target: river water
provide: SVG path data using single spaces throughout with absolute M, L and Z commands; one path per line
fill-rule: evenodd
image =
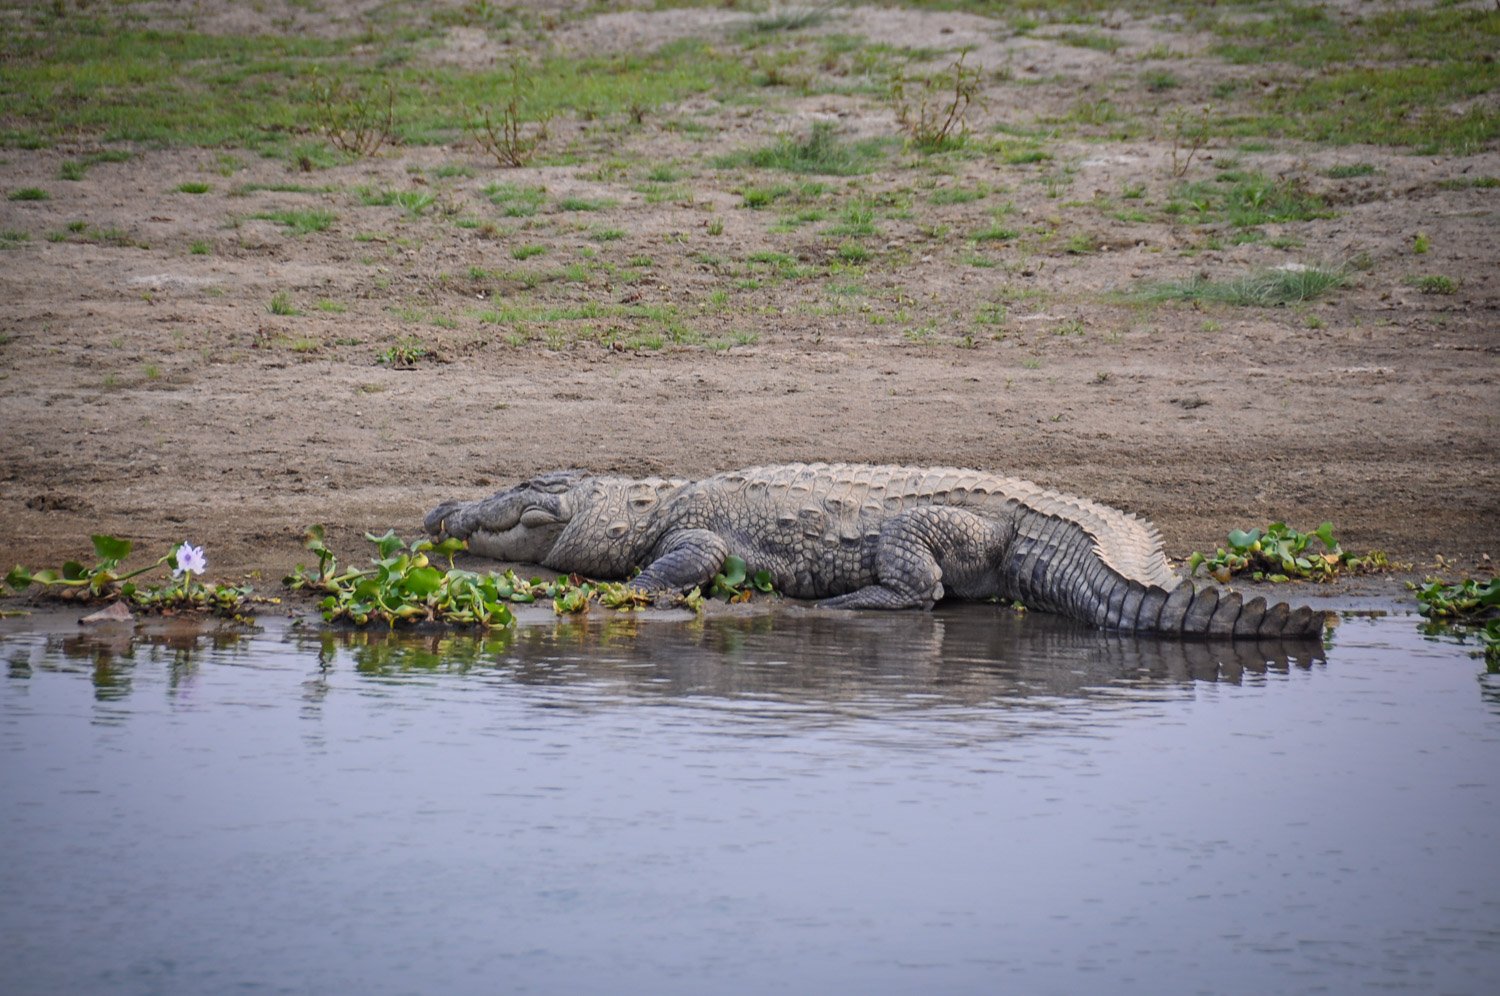
M 12 994 L 267 992 L 456 993 L 1084 993 L 1500 992 L 1500 682 L 1454 642 L 1423 638 L 1413 617 L 1346 618 L 1327 647 L 1221 646 L 1106 636 L 1048 617 L 973 605 L 926 613 L 854 614 L 785 610 L 688 622 L 609 617 L 534 626 L 488 638 L 335 634 L 278 623 L 248 636 L 51 631 L 10 620 L 0 635 L 0 989 Z

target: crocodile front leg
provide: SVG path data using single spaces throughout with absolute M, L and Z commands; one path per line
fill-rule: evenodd
M 726 541 L 711 530 L 690 529 L 669 533 L 660 540 L 653 551 L 653 559 L 630 583 L 632 587 L 648 591 L 684 591 L 696 586 L 706 586 L 721 569 L 729 551 Z
M 876 584 L 818 602 L 820 606 L 848 609 L 887 609 L 930 608 L 945 595 L 944 581 L 954 594 L 966 598 L 985 598 L 1000 593 L 999 569 L 1008 552 L 1014 529 L 1009 523 L 950 506 L 924 506 L 904 512 L 884 522 L 877 542 L 875 560 Z

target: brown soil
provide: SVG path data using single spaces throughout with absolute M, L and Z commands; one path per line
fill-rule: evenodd
M 1388 149 L 1274 144 L 1274 152 L 1244 152 L 1218 142 L 1195 160 L 1187 179 L 1211 179 L 1220 160 L 1303 183 L 1335 206 L 1337 218 L 1264 226 L 1290 249 L 1167 220 L 1123 223 L 1090 203 L 1141 184 L 1144 204 L 1163 203 L 1172 179 L 1170 134 L 1113 142 L 1066 136 L 1046 142 L 1052 161 L 1011 166 L 992 156 L 948 159 L 942 171 L 903 151 L 867 177 L 823 179 L 832 195 L 892 196 L 909 209 L 881 213 L 865 271 L 743 284 L 753 252 L 788 252 L 806 267 L 827 266 L 847 239 L 826 232 L 838 216 L 777 233 L 778 211 L 745 209 L 743 187 L 808 178 L 712 167 L 713 157 L 828 119 L 848 136 L 897 134 L 889 104 L 869 97 L 787 92 L 762 109 L 698 99 L 647 115 L 642 123 L 558 121 L 548 147 L 581 150 L 577 163 L 502 171 L 470 148 L 403 148 L 313 174 L 248 153 L 226 178 L 221 150 L 138 150 L 130 162 L 95 164 L 80 182 L 58 181 L 59 165 L 93 146 L 3 152 L 0 188 L 45 187 L 49 201 L 0 201 L 0 230 L 30 236 L 0 255 L 0 555 L 36 568 L 87 555 L 89 533 L 115 533 L 156 551 L 184 538 L 207 545 L 212 578 L 274 580 L 300 559 L 303 527 L 325 522 L 335 545 L 354 554 L 363 530 L 412 532 L 439 499 L 478 496 L 536 471 L 572 465 L 609 473 L 694 475 L 763 462 L 830 460 L 968 465 L 1018 475 L 1145 514 L 1160 526 L 1173 557 L 1219 544 L 1227 530 L 1282 518 L 1306 529 L 1330 519 L 1349 549 L 1383 549 L 1422 568 L 1440 554 L 1467 570 L 1500 553 L 1500 343 L 1495 190 L 1442 182 L 1500 174 L 1500 153 L 1431 158 Z M 955 47 L 973 37 L 975 63 L 1012 66 L 1012 80 L 991 77 L 975 133 L 1062 112 L 1100 89 L 1102 54 L 1033 37 L 1008 39 L 971 15 L 851 9 L 817 30 Z M 1359 259 L 1350 285 L 1307 307 L 1141 306 L 1117 295 L 1144 281 L 1232 277 L 1258 267 Z M 556 45 L 641 44 L 697 32 L 727 45 L 738 14 L 670 10 L 560 23 Z M 660 328 L 637 316 L 488 323 L 482 311 L 515 303 L 671 306 L 695 335 L 651 348 Z M 1233 69 L 1194 54 L 1194 36 L 1125 22 L 1119 62 L 1166 45 L 1182 105 Z M 535 218 L 505 218 L 481 191 L 494 182 L 546 186 L 549 204 Z M 302 236 L 253 215 L 293 207 L 335 211 L 332 228 Z M 426 214 L 359 202 L 358 186 L 436 193 Z M 996 247 L 967 240 L 1007 200 L 1022 238 Z M 659 162 L 682 169 L 671 199 L 646 198 L 642 178 Z M 401 370 L 376 358 L 405 337 L 419 337 L 430 354 Z M 433 59 L 491 58 L 484 41 L 457 32 Z M 932 189 L 986 185 L 994 194 L 970 203 L 933 204 Z M 1411 280 L 1430 273 L 1458 281 L 1456 294 L 1420 294 Z M 612 199 L 604 211 L 560 211 L 566 196 Z M 1329 166 L 1371 163 L 1373 175 L 1329 180 Z M 1143 116 L 1155 98 L 1141 90 L 1114 100 Z M 291 182 L 327 192 L 233 191 Z M 302 314 L 269 313 L 279 292 Z M 175 189 L 187 180 L 212 184 L 198 197 Z M 457 163 L 473 174 L 442 178 L 435 169 Z M 517 261 L 518 246 L 545 246 L 545 254 Z M 1097 250 L 1065 251 L 1074 235 Z

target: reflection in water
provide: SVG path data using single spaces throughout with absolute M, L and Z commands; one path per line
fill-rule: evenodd
M 1183 991 L 1500 991 L 1500 869 L 1483 858 L 1500 812 L 1493 756 L 1500 745 L 1500 696 L 1458 647 L 1427 642 L 1407 620 L 1351 620 L 1325 663 L 1322 647 L 1192 643 L 1106 635 L 1049 617 L 966 605 L 929 614 L 852 615 L 786 608 L 683 622 L 607 614 L 490 634 L 338 632 L 270 625 L 264 634 L 94 631 L 0 637 L 0 829 L 8 843 L 0 869 L 0 976 L 9 992 L 197 993 L 218 991 L 695 993 L 732 991 L 1159 992 L 1165 977 Z
M 317 649 L 320 661 L 330 664 L 346 654 L 361 675 L 388 676 L 409 672 L 499 669 L 522 684 L 589 683 L 636 695 L 741 697 L 836 702 L 868 698 L 972 704 L 1044 697 L 1081 697 L 1111 685 L 1175 684 L 1193 680 L 1238 683 L 1245 677 L 1323 662 L 1323 650 L 1317 643 L 1178 641 L 1104 633 L 1049 616 L 1021 616 L 1010 611 L 961 606 L 932 613 L 858 614 L 800 610 L 710 617 L 684 624 L 622 615 L 560 622 L 487 635 L 328 631 L 296 637 L 299 650 Z
M 205 633 L 199 625 L 192 623 L 137 631 L 131 627 L 109 626 L 82 630 L 72 634 L 48 634 L 39 659 L 12 657 L 10 674 L 14 677 L 29 675 L 32 668 L 63 673 L 88 673 L 98 702 L 123 701 L 132 693 L 132 676 L 138 665 L 166 666 L 168 695 L 175 695 L 191 687 L 200 657 L 209 652 L 220 663 L 233 662 L 236 650 L 243 650 L 249 631 L 227 630 Z

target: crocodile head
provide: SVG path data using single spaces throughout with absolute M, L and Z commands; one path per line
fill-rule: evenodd
M 449 501 L 437 506 L 425 519 L 426 532 L 435 536 L 448 536 L 467 540 L 472 552 L 498 560 L 543 563 L 563 531 L 579 511 L 580 495 L 588 490 L 579 488 L 591 478 L 583 471 L 557 471 L 540 476 L 476 502 Z

